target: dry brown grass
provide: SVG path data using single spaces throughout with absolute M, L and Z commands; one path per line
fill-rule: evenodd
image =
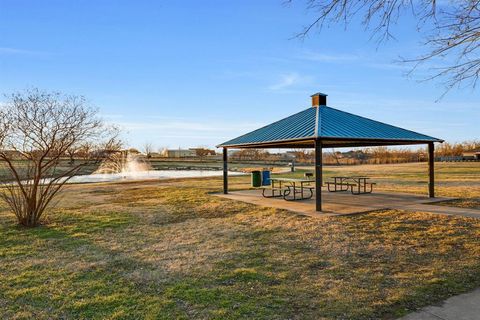
M 220 179 L 184 180 L 175 181 L 75 186 L 70 186 L 58 210 L 50 214 L 48 224 L 37 229 L 15 228 L 13 216 L 4 210 L 0 214 L 0 318 L 82 318 L 86 319 L 147 318 L 226 318 L 355 319 L 390 318 L 480 285 L 480 221 L 475 219 L 389 210 L 356 216 L 315 219 L 280 210 L 264 208 L 212 196 L 208 193 L 220 190 Z M 407 177 L 396 174 L 397 167 L 392 167 L 384 181 L 398 180 L 402 185 L 402 191 L 415 185 L 418 177 L 414 172 Z M 232 188 L 246 188 L 249 184 L 248 177 L 231 178 Z M 440 183 L 458 180 L 447 173 L 448 178 Z

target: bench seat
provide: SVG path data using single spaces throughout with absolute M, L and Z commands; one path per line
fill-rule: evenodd
M 356 195 L 363 194 L 368 194 L 373 192 L 373 186 L 377 184 L 374 182 L 367 182 L 362 186 L 364 187 L 359 189 L 361 190 L 355 190 L 354 186 L 351 186 L 351 193 Z M 369 187 L 369 191 L 368 189 Z
M 282 188 L 278 187 L 264 186 L 259 187 L 262 189 L 271 190 L 284 190 L 288 188 L 285 187 L 280 187 Z
M 291 186 L 287 186 L 288 189 L 284 191 L 284 199 L 288 201 L 302 200 L 309 199 L 313 197 L 313 192 L 315 188 L 315 186 L 309 185 L 305 185 L 303 186 L 303 190 L 302 192 L 302 188 L 295 188 L 295 189 Z M 296 196 L 300 194 L 302 194 L 301 195 L 300 199 Z M 307 192 L 308 196 L 305 196 L 305 192 Z
M 357 184 L 353 183 L 341 183 L 343 184 L 337 183 L 338 186 L 344 185 L 345 186 L 357 186 Z M 325 184 L 330 185 L 335 185 L 335 182 L 332 182 L 328 181 L 326 182 L 325 183 Z
M 329 192 L 344 192 L 349 190 L 349 188 L 352 188 L 357 186 L 357 184 L 351 183 L 345 182 L 347 183 L 336 183 L 332 181 L 327 181 L 325 183 Z M 330 187 L 333 186 L 332 188 Z
M 259 187 L 262 189 L 262 196 L 266 198 L 281 197 L 283 197 L 284 192 L 288 189 L 285 187 L 273 187 L 270 185 L 266 185 L 268 186 L 263 186 Z M 265 193 L 268 192 L 269 194 Z

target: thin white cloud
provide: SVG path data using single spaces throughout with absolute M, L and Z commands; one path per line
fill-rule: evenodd
M 388 70 L 396 70 L 407 71 L 411 69 L 411 67 L 405 64 L 401 64 L 396 62 L 386 63 L 378 62 L 374 62 L 370 63 L 365 63 L 364 66 L 377 69 Z
M 302 53 L 299 57 L 300 59 L 304 60 L 320 62 L 338 62 L 355 61 L 361 58 L 357 55 L 353 54 L 333 54 L 319 53 L 311 51 L 307 51 Z
M 157 118 L 145 117 L 137 117 L 131 121 L 118 121 L 112 118 L 110 123 L 117 125 L 121 130 L 123 139 L 133 142 L 133 145 L 141 145 L 142 141 L 142 137 L 148 136 L 149 141 L 153 141 L 156 145 L 171 145 L 173 141 L 184 147 L 189 147 L 197 145 L 206 145 L 212 147 L 217 144 L 258 128 L 266 124 L 257 122 L 239 122 L 235 119 L 213 119 L 209 118 L 201 119 L 188 119 L 161 117 Z
M 280 75 L 280 79 L 275 83 L 269 86 L 268 89 L 274 91 L 278 91 L 291 88 L 298 85 L 305 84 L 311 82 L 311 77 L 307 76 L 302 76 L 297 73 L 287 73 L 289 74 L 284 74 Z
M 188 132 L 189 134 L 196 133 L 213 133 L 239 131 L 248 131 L 259 127 L 263 124 L 250 122 L 246 123 L 229 123 L 225 121 L 220 121 L 212 123 L 212 121 L 199 122 L 187 120 L 169 120 L 165 119 L 157 122 L 137 121 L 124 122 L 120 121 L 121 122 L 116 121 L 115 124 L 127 130 L 144 131 L 151 131 L 149 130 L 161 131 L 165 133 L 177 134 L 180 132 Z
M 337 54 L 320 52 L 310 51 L 302 51 L 297 57 L 297 59 L 314 62 L 333 63 L 355 63 L 355 65 L 369 68 L 385 70 L 391 70 L 410 71 L 412 66 L 398 61 L 388 61 L 389 56 L 384 54 L 380 55 L 377 54 L 375 57 L 362 54 Z M 419 66 L 420 69 L 423 66 Z
M 416 99 L 402 98 L 404 99 L 383 97 L 379 95 L 371 94 L 366 94 L 359 92 L 342 92 L 335 95 L 343 97 L 337 100 L 338 105 L 365 110 L 376 111 L 395 111 L 399 110 L 408 111 L 415 111 L 419 109 L 434 111 L 445 111 L 452 110 L 474 112 L 478 111 L 478 104 L 466 101 L 460 101 L 445 103 L 439 103 L 434 101 L 434 99 Z
M 109 120 L 110 119 L 119 119 L 124 118 L 124 115 L 122 114 L 105 114 L 101 113 L 100 116 L 105 119 Z
M 298 74 L 292 73 L 290 74 L 282 75 L 280 81 L 277 83 L 270 86 L 269 85 L 269 89 L 274 90 L 278 90 L 286 88 L 291 86 L 297 83 L 299 79 L 299 78 Z
M 21 49 L 17 48 L 5 47 L 0 47 L 0 54 L 11 55 L 21 54 L 22 55 L 42 55 L 47 54 L 44 52 L 29 50 Z

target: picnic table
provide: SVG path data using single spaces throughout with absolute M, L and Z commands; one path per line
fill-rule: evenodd
M 371 178 L 363 176 L 332 176 L 333 181 L 326 182 L 327 186 L 329 192 L 342 192 L 347 191 L 350 189 L 352 194 L 363 194 L 372 193 L 374 183 L 366 181 Z
M 283 197 L 284 200 L 291 201 L 299 200 L 308 199 L 312 198 L 314 186 L 310 184 L 316 181 L 309 179 L 305 179 L 283 178 L 271 178 L 271 186 L 264 187 L 263 190 L 262 195 L 267 198 L 274 197 Z M 271 193 L 266 195 L 266 191 Z

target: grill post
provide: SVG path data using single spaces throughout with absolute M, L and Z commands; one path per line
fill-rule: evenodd
M 315 142 L 315 184 L 316 206 L 316 211 L 322 211 L 322 190 L 321 192 L 322 182 L 322 143 L 320 139 L 316 139 Z
M 428 161 L 429 181 L 429 189 L 428 194 L 430 198 L 434 198 L 435 196 L 434 183 L 434 143 L 429 141 L 428 146 Z
M 223 192 L 224 194 L 228 194 L 228 155 L 227 148 L 223 148 Z

